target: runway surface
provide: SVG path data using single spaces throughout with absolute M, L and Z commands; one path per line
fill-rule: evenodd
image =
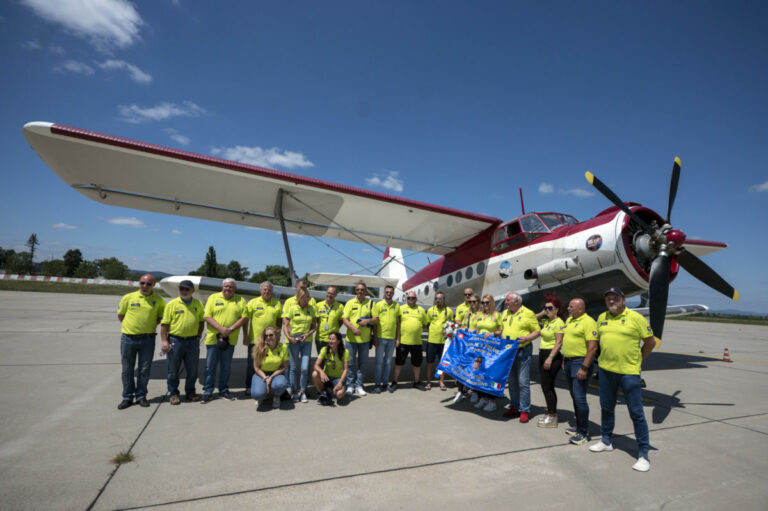
M 155 356 L 149 388 L 151 407 L 116 410 L 121 394 L 117 296 L 0 292 L 0 509 L 291 509 L 312 507 L 316 509 L 547 509 L 768 509 L 768 327 L 676 321 L 667 321 L 663 346 L 645 361 L 643 375 L 649 387 L 643 393 L 652 446 L 650 473 L 633 472 L 635 443 L 626 407 L 619 402 L 613 453 L 590 453 L 586 446 L 569 445 L 563 429 L 573 417 L 571 399 L 560 380 L 558 391 L 560 428 L 536 428 L 536 421 L 545 409 L 540 387 L 532 384 L 533 420 L 527 424 L 503 418 L 504 398 L 495 413 L 478 413 L 467 401 L 451 405 L 454 389 L 423 392 L 404 385 L 395 393 L 352 398 L 346 406 L 320 407 L 312 400 L 307 404 L 285 404 L 281 410 L 256 411 L 252 401 L 242 398 L 246 347 L 237 347 L 230 384 L 240 399 L 230 402 L 218 399 L 204 406 L 193 402 L 170 407 L 166 394 L 166 361 Z M 589 395 L 591 434 L 599 438 L 600 409 L 595 381 Z M 130 450 L 136 459 L 117 468 L 109 461 L 120 451 Z M 733 363 L 721 361 L 724 347 L 728 347 Z

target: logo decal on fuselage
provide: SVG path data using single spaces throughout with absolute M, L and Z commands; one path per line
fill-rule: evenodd
M 588 238 L 586 242 L 586 248 L 591 251 L 597 251 L 601 246 L 603 241 L 601 235 L 595 234 Z
M 499 267 L 499 274 L 502 278 L 506 278 L 510 276 L 511 272 L 511 262 L 508 260 L 504 260 L 506 261 L 502 261 Z

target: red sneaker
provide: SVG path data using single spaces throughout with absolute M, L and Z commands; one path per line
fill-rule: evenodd
M 510 408 L 505 412 L 504 412 L 503 416 L 509 418 L 515 418 L 520 416 L 520 412 L 515 408 L 510 405 Z
M 521 423 L 525 423 L 529 422 L 529 416 L 528 412 L 520 412 L 520 421 Z

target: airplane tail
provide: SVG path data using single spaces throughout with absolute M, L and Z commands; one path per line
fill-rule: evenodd
M 408 278 L 403 256 L 401 249 L 387 247 L 383 259 L 381 268 L 378 273 L 379 276 L 387 279 L 396 280 L 397 284 L 394 285 L 395 289 L 395 299 L 398 299 L 399 295 L 403 295 L 402 285 Z M 384 290 L 382 286 L 379 290 L 379 296 L 383 298 Z

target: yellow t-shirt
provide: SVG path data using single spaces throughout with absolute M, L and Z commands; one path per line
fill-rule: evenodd
M 189 337 L 196 336 L 199 330 L 200 324 L 204 319 L 203 305 L 201 301 L 193 298 L 188 306 L 179 296 L 166 305 L 161 323 L 168 325 L 168 334 L 180 337 Z
M 465 302 L 463 302 L 456 307 L 455 316 L 456 323 L 463 324 L 467 315 L 471 313 L 471 306 Z
M 340 361 L 339 357 L 332 352 L 329 347 L 323 347 L 318 355 L 318 359 L 324 361 L 323 370 L 329 378 L 339 378 L 343 374 L 344 366 L 344 362 L 349 362 L 349 351 L 345 349 Z
M 561 318 L 557 317 L 553 320 L 545 319 L 541 328 L 541 334 L 540 349 L 548 349 L 550 350 L 554 348 L 556 344 L 555 334 L 561 334 L 565 324 Z
M 247 317 L 247 313 L 246 309 L 247 305 L 244 298 L 238 294 L 234 294 L 230 300 L 226 300 L 221 292 L 210 295 L 206 302 L 204 313 L 205 317 L 211 317 L 221 325 L 225 327 L 231 326 L 242 317 Z M 217 336 L 219 332 L 210 325 L 207 325 L 207 331 L 205 345 L 215 345 L 217 342 Z M 229 336 L 229 343 L 233 346 L 236 346 L 240 330 L 239 328 L 231 332 Z
M 448 307 L 444 307 L 441 311 L 437 306 L 433 306 L 426 312 L 429 323 L 429 327 L 428 342 L 435 344 L 445 344 L 445 338 L 442 332 L 446 322 L 454 320 L 454 312 Z
M 331 332 L 338 332 L 341 326 L 343 313 L 343 306 L 339 302 L 335 302 L 330 307 L 325 300 L 315 306 L 317 320 L 317 329 L 315 337 L 317 341 L 327 342 Z
M 255 344 L 260 338 L 264 330 L 268 326 L 282 326 L 277 321 L 282 315 L 282 308 L 279 300 L 273 297 L 267 302 L 260 296 L 248 302 L 246 311 L 250 324 L 248 331 L 248 336 L 251 344 Z
M 400 304 L 393 301 L 390 305 L 383 300 L 374 304 L 372 314 L 373 318 L 378 318 L 377 329 L 377 337 L 383 339 L 395 339 L 397 334 L 397 322 L 400 316 Z
M 461 323 L 462 327 L 472 331 L 477 330 L 477 324 L 479 317 L 479 313 L 468 311 L 465 316 Z
M 285 361 L 289 360 L 289 351 L 287 345 L 279 342 L 276 345 L 274 350 L 268 348 L 264 359 L 260 365 L 261 370 L 265 372 L 273 372 L 281 368 Z M 254 349 L 252 347 L 248 349 Z
M 535 313 L 525 306 L 521 306 L 515 314 L 511 313 L 507 308 L 502 314 L 501 320 L 502 324 L 502 329 L 501 338 L 517 339 L 530 334 L 535 331 L 540 330 L 539 324 L 537 319 Z M 531 340 L 526 342 L 522 342 L 518 345 L 521 348 L 533 342 Z
M 485 316 L 481 311 L 476 314 L 476 328 L 480 334 L 489 333 L 492 335 L 501 328 L 501 314 L 497 311 L 493 311 L 489 316 Z
M 357 323 L 358 319 L 372 318 L 372 301 L 367 297 L 362 303 L 356 298 L 354 298 L 345 304 L 343 318 L 348 319 L 351 323 L 357 327 Z M 371 326 L 358 327 L 361 333 L 361 335 L 354 335 L 350 329 L 347 329 L 346 338 L 347 342 L 360 344 L 369 342 L 371 338 Z
M 289 319 L 291 335 L 296 336 L 300 334 L 305 334 L 311 330 L 312 321 L 315 317 L 315 310 L 313 306 L 308 305 L 302 309 L 296 302 L 288 309 L 284 309 L 283 318 Z M 312 339 L 308 337 L 302 342 L 311 342 Z
M 428 319 L 426 313 L 422 307 L 417 305 L 413 306 L 405 305 L 400 308 L 401 328 L 400 343 L 404 345 L 422 345 L 421 336 L 423 329 L 428 323 Z
M 640 314 L 626 307 L 623 312 L 615 317 L 608 310 L 599 316 L 597 329 L 600 345 L 600 354 L 598 361 L 600 368 L 614 373 L 640 375 L 642 359 L 640 341 L 645 338 L 653 337 L 653 332 L 646 319 Z
M 124 316 L 121 325 L 121 333 L 129 335 L 139 335 L 156 333 L 158 320 L 162 318 L 165 306 L 164 299 L 154 292 L 148 296 L 142 295 L 140 291 L 136 291 L 123 296 L 119 303 L 118 314 Z
M 569 317 L 566 322 L 564 327 L 561 331 L 563 334 L 563 341 L 562 352 L 564 357 L 572 358 L 579 357 L 585 357 L 587 353 L 587 341 L 597 341 L 597 324 L 589 315 L 584 314 L 577 318 Z

